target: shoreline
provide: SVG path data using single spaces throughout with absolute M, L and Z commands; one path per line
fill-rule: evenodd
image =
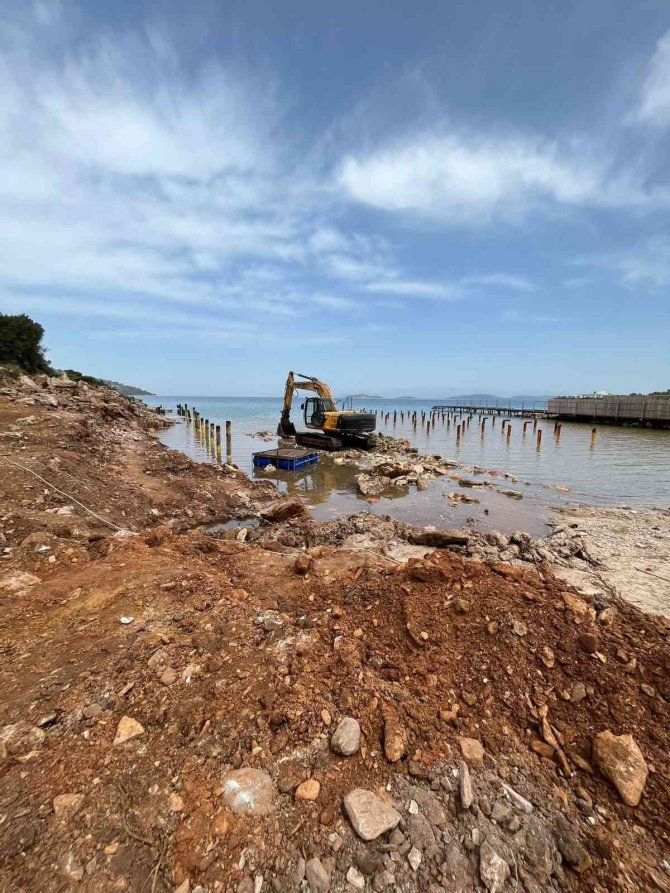
M 28 890 L 134 890 L 153 883 L 155 891 L 220 890 L 277 890 L 482 889 L 489 861 L 503 874 L 504 890 L 607 890 L 664 889 L 670 771 L 666 737 L 670 688 L 670 623 L 618 597 L 617 592 L 646 606 L 661 605 L 670 513 L 578 507 L 563 511 L 548 538 L 417 527 L 367 513 L 316 523 L 297 498 L 279 498 L 271 482 L 253 481 L 231 466 L 202 465 L 163 447 L 154 435 L 165 423 L 144 405 L 83 384 L 41 386 L 2 380 L 0 384 L 0 453 L 15 463 L 0 481 L 0 599 L 0 683 L 7 694 L 0 706 L 0 876 L 6 885 Z M 607 734 L 633 735 L 641 781 L 639 806 L 626 805 L 614 763 L 606 761 Z M 366 790 L 368 815 L 381 824 L 371 840 L 362 834 L 355 791 Z M 228 791 L 254 780 L 243 806 Z

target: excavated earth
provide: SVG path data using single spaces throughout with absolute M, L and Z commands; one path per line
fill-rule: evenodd
M 159 445 L 152 432 L 167 422 L 139 403 L 81 383 L 0 379 L 0 847 L 0 889 L 10 891 L 352 891 L 640 891 L 670 891 L 669 620 L 641 611 L 605 589 L 579 593 L 549 568 L 554 553 L 592 563 L 587 544 L 569 526 L 545 542 L 416 528 L 365 515 L 317 525 L 296 500 L 279 499 L 273 483 L 253 483 L 232 466 L 199 465 Z M 348 716 L 346 748 L 338 724 Z

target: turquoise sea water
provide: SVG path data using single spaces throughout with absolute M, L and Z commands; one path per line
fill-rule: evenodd
M 298 493 L 311 505 L 314 516 L 324 518 L 365 509 L 395 516 L 413 523 L 463 524 L 467 517 L 474 517 L 483 528 L 542 530 L 552 504 L 580 503 L 670 507 L 670 431 L 599 426 L 594 446 L 591 442 L 591 425 L 563 423 L 559 439 L 553 435 L 553 421 L 538 421 L 538 427 L 543 430 L 542 447 L 538 451 L 531 421 L 524 436 L 522 419 L 512 419 L 510 440 L 502 433 L 502 418 L 487 421 L 482 438 L 477 415 L 466 432 L 457 442 L 454 425 L 448 426 L 439 419 L 429 433 L 419 425 L 414 431 L 406 413 L 404 424 L 400 420 L 399 411 L 428 411 L 435 401 L 369 400 L 354 402 L 355 407 L 379 411 L 378 431 L 407 438 L 423 453 L 435 453 L 468 465 L 511 474 L 519 480 L 515 483 L 501 477 L 493 479 L 497 487 L 509 487 L 522 491 L 525 499 L 516 502 L 494 491 L 477 491 L 480 505 L 451 506 L 444 494 L 459 490 L 454 479 L 432 481 L 428 490 L 400 498 L 384 499 L 371 505 L 356 495 L 354 477 L 358 470 L 334 465 L 331 458 L 323 455 L 317 467 L 299 474 L 275 473 L 274 477 L 282 489 Z M 253 477 L 252 453 L 276 445 L 276 436 L 269 443 L 252 436 L 263 430 L 275 434 L 282 403 L 280 398 L 165 396 L 144 398 L 147 403 L 175 410 L 177 403 L 187 403 L 215 424 L 232 423 L 232 460 Z M 201 461 L 217 461 L 182 420 L 160 435 L 164 443 Z M 294 402 L 294 420 L 300 420 L 299 400 Z M 392 426 L 393 409 L 398 409 L 398 422 Z M 387 411 L 392 417 L 386 425 L 382 418 Z

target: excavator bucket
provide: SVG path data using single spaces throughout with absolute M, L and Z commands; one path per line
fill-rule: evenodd
M 284 419 L 280 419 L 277 429 L 277 433 L 279 437 L 289 438 L 290 437 L 295 437 L 296 433 L 296 429 L 294 424 L 290 421 L 285 421 Z

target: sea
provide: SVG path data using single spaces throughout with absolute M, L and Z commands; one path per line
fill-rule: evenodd
M 377 430 L 381 434 L 406 438 L 422 453 L 434 454 L 463 463 L 462 476 L 490 482 L 495 486 L 475 491 L 479 503 L 454 505 L 448 494 L 463 491 L 451 477 L 432 480 L 427 491 L 417 492 L 413 486 L 406 496 L 383 497 L 372 503 L 357 493 L 355 476 L 366 469 L 365 456 L 358 468 L 335 464 L 333 455 L 322 454 L 317 465 L 295 472 L 256 470 L 252 463 L 253 453 L 277 445 L 276 430 L 282 406 L 281 398 L 209 397 L 186 395 L 141 398 L 150 406 L 163 406 L 177 423 L 159 435 L 168 448 L 181 451 L 195 460 L 216 463 L 218 459 L 176 413 L 177 404 L 186 404 L 216 425 L 231 421 L 232 441 L 231 460 L 253 478 L 275 480 L 281 492 L 297 495 L 309 505 L 312 515 L 321 521 L 363 510 L 391 516 L 408 523 L 449 527 L 470 523 L 483 530 L 496 529 L 509 533 L 518 529 L 542 536 L 554 507 L 571 504 L 626 505 L 634 509 L 653 507 L 670 508 L 670 431 L 598 425 L 594 438 L 590 424 L 561 422 L 560 436 L 555 435 L 553 420 L 539 420 L 536 427 L 543 432 L 539 449 L 531 420 L 524 431 L 524 419 L 511 418 L 502 431 L 503 415 L 485 422 L 483 435 L 477 414 L 458 440 L 455 424 L 439 417 L 429 431 L 420 423 L 421 412 L 429 413 L 436 400 L 366 398 L 353 401 L 353 407 L 378 412 Z M 300 428 L 300 397 L 294 401 L 292 418 Z M 523 495 L 517 500 L 498 491 L 506 488 Z M 410 421 L 413 411 L 420 417 L 416 430 Z M 467 470 L 475 468 L 494 473 L 492 477 Z M 222 460 L 227 460 L 224 434 Z M 513 408 L 521 403 L 500 403 Z

